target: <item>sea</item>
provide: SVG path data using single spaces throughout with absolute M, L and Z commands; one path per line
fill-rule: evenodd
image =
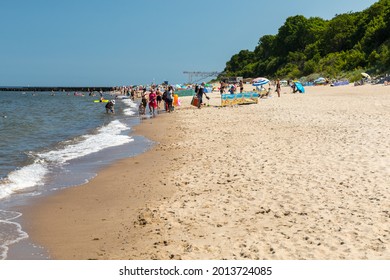
M 120 159 L 137 155 L 144 152 L 152 147 L 154 143 L 144 137 L 132 134 L 132 128 L 140 122 L 137 103 L 128 98 L 116 98 L 115 94 L 110 92 L 101 93 L 105 99 L 115 99 L 115 113 L 106 113 L 105 103 L 93 102 L 101 97 L 99 93 L 94 94 L 67 92 L 0 92 L 0 255 L 0 259 L 49 259 L 43 248 L 29 240 L 29 236 L 23 227 L 23 213 L 16 210 L 32 202 L 37 197 L 50 195 L 61 189 L 81 185 L 87 182 L 96 175 L 99 170 Z

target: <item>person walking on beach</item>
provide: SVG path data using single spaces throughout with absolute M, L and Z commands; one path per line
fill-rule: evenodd
M 131 99 L 133 102 L 135 99 L 135 91 L 133 87 L 130 91 Z
M 281 88 L 280 81 L 278 78 L 276 81 L 276 91 L 278 95 L 279 98 L 280 96 Z
M 172 111 L 173 95 L 174 91 L 173 93 L 173 87 L 171 86 L 169 86 L 167 91 L 166 98 L 166 106 L 167 112 L 171 112 Z
M 155 116 L 157 105 L 157 95 L 154 89 L 151 89 L 151 91 L 149 95 L 149 110 L 151 115 Z
M 157 98 L 156 97 L 157 101 L 157 108 L 160 109 L 160 107 L 162 99 L 162 94 L 159 88 L 158 87 L 156 92 Z
M 146 109 L 147 102 L 146 95 L 146 90 L 144 91 L 142 91 L 141 96 L 141 102 L 144 108 Z
M 222 80 L 220 83 L 220 93 L 221 95 L 224 94 L 225 84 Z
M 203 81 L 201 85 L 198 89 L 197 94 L 198 104 L 198 108 L 199 110 L 203 101 L 202 100 L 203 95 L 205 95 L 208 100 L 210 98 L 206 95 L 205 90 L 205 84 Z
M 244 88 L 243 82 L 244 81 L 240 80 L 239 85 L 240 89 L 240 93 L 242 93 Z
M 168 90 L 166 87 L 162 95 L 162 99 L 164 102 L 164 107 L 165 111 L 168 111 L 168 107 L 167 98 Z

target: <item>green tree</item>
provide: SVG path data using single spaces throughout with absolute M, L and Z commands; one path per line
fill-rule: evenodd
M 274 45 L 276 54 L 282 57 L 287 56 L 289 52 L 292 52 L 300 50 L 304 50 L 307 43 L 307 38 L 305 38 L 305 34 L 307 30 L 307 19 L 301 15 L 290 17 L 285 21 L 284 25 L 280 27 L 276 36 L 275 47 Z
M 243 50 L 233 56 L 226 64 L 225 71 L 226 75 L 240 75 L 246 77 L 265 76 L 274 77 L 275 75 L 296 78 L 300 75 L 309 75 L 315 72 L 334 77 L 339 73 L 363 69 L 370 66 L 374 70 L 384 71 L 390 69 L 390 0 L 380 0 L 362 12 L 348 13 L 337 15 L 329 21 L 316 17 L 306 18 L 301 15 L 288 17 L 276 35 L 265 35 L 260 38 L 254 51 Z
M 319 64 L 313 60 L 309 60 L 304 63 L 302 74 L 306 76 L 316 72 L 318 72 L 317 65 Z
M 287 63 L 284 67 L 280 68 L 276 73 L 276 76 L 281 77 L 286 77 L 290 79 L 295 79 L 301 76 L 302 74 L 297 65 L 291 63 Z
M 343 52 L 343 59 L 345 62 L 341 70 L 351 70 L 365 67 L 367 64 L 365 56 L 365 53 L 360 50 L 356 49 L 352 49 L 345 52 Z
M 265 35 L 260 38 L 257 46 L 256 47 L 254 51 L 255 57 L 255 59 L 260 60 L 265 60 L 274 55 L 274 51 L 276 35 Z
M 379 55 L 378 64 L 378 68 L 382 70 L 386 70 L 390 69 L 390 41 L 388 41 L 381 45 L 381 46 L 378 53 Z
M 226 64 L 225 72 L 229 72 L 234 73 L 239 71 L 243 68 L 248 64 L 253 62 L 254 53 L 248 50 L 242 50 L 237 54 L 232 56 L 232 58 Z
M 351 49 L 356 43 L 355 34 L 356 36 L 357 28 L 356 23 L 358 19 L 356 13 L 350 13 L 338 15 L 329 22 L 326 30 L 323 35 L 322 48 L 324 51 L 324 53 L 329 53 L 340 52 L 346 49 Z
M 390 28 L 390 1 L 379 1 L 373 5 L 363 13 L 360 14 L 360 29 L 363 36 L 361 40 L 362 45 L 365 50 L 369 52 L 378 47 L 388 39 Z
M 319 68 L 320 72 L 327 74 L 328 76 L 335 77 L 337 76 L 337 73 L 341 72 L 345 64 L 344 55 L 343 51 L 338 53 L 331 53 L 326 56 L 319 61 Z

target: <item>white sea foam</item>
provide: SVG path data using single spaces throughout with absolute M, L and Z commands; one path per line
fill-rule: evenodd
M 130 99 L 122 99 L 122 101 L 126 106 L 127 104 L 127 108 L 123 110 L 124 114 L 124 115 L 131 116 L 136 114 L 136 110 L 135 112 L 134 108 L 137 108 L 137 104 L 133 101 Z
M 84 135 L 77 138 L 59 143 L 49 151 L 48 150 L 38 153 L 32 151 L 28 153 L 28 164 L 16 169 L 9 173 L 4 177 L 0 178 L 0 200 L 8 197 L 16 193 L 21 193 L 29 196 L 41 193 L 41 188 L 37 188 L 45 183 L 49 173 L 53 170 L 58 170 L 58 168 L 66 164 L 71 160 L 83 157 L 110 147 L 119 146 L 134 141 L 128 134 L 130 127 L 117 120 L 114 120 L 99 129 L 93 134 Z M 0 260 L 7 258 L 8 251 L 8 247 L 12 244 L 16 243 L 22 239 L 28 238 L 28 234 L 22 230 L 21 225 L 14 221 L 22 214 L 16 212 L 0 210 Z M 132 100 L 121 100 L 125 111 L 125 115 L 129 116 L 134 114 L 133 111 L 137 106 Z M 65 124 L 63 129 L 67 129 Z
M 18 223 L 11 221 L 21 216 L 22 214 L 18 212 L 0 210 L 0 240 L 2 241 L 0 245 L 0 260 L 4 260 L 7 256 L 8 249 L 9 245 L 11 245 L 23 239 L 28 238 L 28 234 L 22 230 L 21 226 Z
M 97 152 L 107 148 L 122 145 L 134 141 L 134 139 L 129 136 L 121 133 L 131 128 L 117 120 L 114 120 L 107 125 L 99 129 L 98 133 L 85 135 L 81 137 L 77 143 L 65 143 L 62 148 L 36 154 L 37 158 L 33 164 L 28 165 L 9 173 L 7 177 L 3 178 L 0 182 L 0 199 L 8 196 L 16 192 L 43 184 L 44 177 L 49 171 L 50 166 L 55 165 L 57 166 L 65 164 L 69 161 L 78 158 Z
M 83 136 L 81 141 L 76 144 L 67 145 L 62 149 L 49 151 L 44 153 L 38 154 L 39 157 L 51 162 L 64 163 L 70 160 L 82 157 L 102 150 L 106 148 L 111 147 L 117 146 L 134 141 L 130 136 L 120 134 L 124 131 L 129 129 L 129 127 L 117 120 L 110 122 L 107 126 L 100 128 L 97 134 L 92 134 Z
M 123 110 L 124 115 L 131 116 L 135 115 L 137 113 L 133 111 L 135 110 L 133 110 L 128 108 Z
M 34 163 L 26 166 L 20 169 L 18 169 L 8 174 L 8 176 L 0 181 L 0 199 L 8 196 L 11 194 L 24 189 L 40 185 L 42 182 L 42 180 L 48 171 L 46 164 L 42 160 L 38 160 Z

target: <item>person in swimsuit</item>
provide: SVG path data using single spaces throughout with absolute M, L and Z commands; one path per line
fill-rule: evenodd
M 160 105 L 162 101 L 162 94 L 159 88 L 158 87 L 156 92 L 157 98 L 157 108 L 160 109 Z
M 276 90 L 278 97 L 280 97 L 281 87 L 280 81 L 281 80 L 277 79 L 276 84 Z
M 110 113 L 108 112 L 114 113 L 114 110 L 115 100 L 111 100 L 106 104 L 105 109 L 106 107 L 106 113 Z
M 149 95 L 149 106 L 150 114 L 152 114 L 154 116 L 156 112 L 157 104 L 157 95 L 154 89 L 152 89 Z
M 243 82 L 244 81 L 240 80 L 239 85 L 240 89 L 240 93 L 242 93 L 244 88 Z

